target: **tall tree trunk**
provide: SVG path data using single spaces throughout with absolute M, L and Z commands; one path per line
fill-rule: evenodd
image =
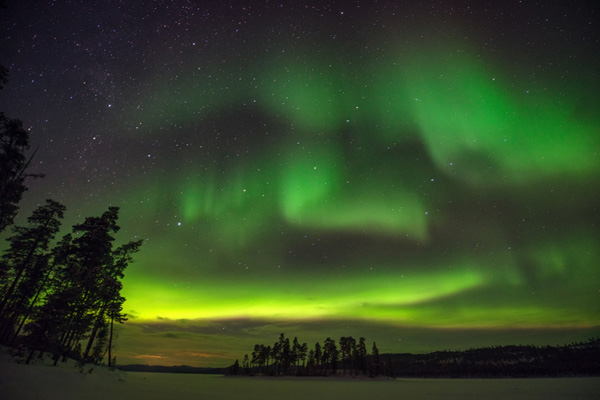
M 5 316 L 5 310 L 7 305 L 12 299 L 12 294 L 20 280 L 25 270 L 25 264 L 19 270 L 11 285 L 5 294 L 0 303 L 0 318 L 3 320 Z M 2 327 L 4 327 L 4 321 L 2 321 Z
M 19 266 L 17 275 L 0 303 L 0 317 L 4 310 L 6 303 L 11 296 L 15 288 L 26 268 L 30 263 L 31 259 L 39 245 L 45 231 L 53 218 L 55 214 L 54 211 L 45 222 L 42 228 L 35 239 L 25 259 Z
M 266 376 L 268 374 L 269 362 L 269 357 L 267 354 L 266 360 L 266 364 L 264 373 L 265 373 Z
M 54 268 L 55 267 L 51 267 L 46 274 L 39 287 L 34 297 L 31 301 L 27 309 L 23 315 L 21 322 L 12 339 L 12 341 L 16 340 L 24 325 L 34 306 L 42 292 L 50 275 Z
M 108 347 L 108 366 L 111 367 L 113 366 L 112 363 L 113 362 L 112 357 L 112 344 L 113 334 L 114 316 L 112 315 L 111 314 L 110 331 Z
M 78 342 L 79 341 L 76 335 L 76 331 L 72 329 L 72 334 L 67 344 L 63 349 L 62 358 L 62 362 L 66 362 L 73 349 L 75 349 Z
M 74 335 L 74 329 L 70 325 L 64 333 L 59 343 L 59 347 L 56 352 L 53 358 L 54 362 L 53 365 L 56 366 L 61 356 L 65 357 L 68 352 L 67 346 L 71 341 L 71 340 Z
M 83 357 L 85 359 L 89 356 L 89 352 L 91 351 L 93 343 L 104 319 L 105 306 L 104 308 L 103 306 L 101 310 L 100 310 L 93 328 L 89 338 L 88 343 L 84 352 Z

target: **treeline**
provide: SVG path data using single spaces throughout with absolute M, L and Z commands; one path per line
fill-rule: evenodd
M 366 350 L 365 339 L 361 337 L 357 343 L 352 337 L 341 337 L 338 347 L 333 339 L 327 338 L 322 346 L 318 341 L 312 350 L 308 350 L 306 342 L 300 345 L 296 338 L 291 343 L 282 333 L 279 340 L 271 346 L 256 344 L 251 355 L 245 355 L 241 363 L 237 360 L 229 369 L 229 375 L 308 376 L 378 376 L 416 378 L 481 378 L 536 377 L 600 376 L 600 339 L 591 339 L 587 342 L 573 343 L 563 346 L 499 346 L 471 349 L 464 351 L 440 351 L 424 354 L 379 354 L 375 342 L 369 355 Z
M 50 199 L 34 210 L 24 226 L 13 226 L 20 200 L 27 187 L 25 183 L 27 178 L 42 176 L 26 172 L 33 156 L 27 158 L 25 154 L 29 148 L 29 132 L 22 128 L 22 121 L 11 119 L 0 113 L 0 233 L 11 227 L 12 233 L 7 240 L 9 244 L 0 257 L 0 345 L 13 347 L 13 355 L 21 356 L 28 364 L 37 353 L 38 358 L 51 352 L 55 365 L 60 359 L 75 358 L 82 364 L 88 362 L 99 363 L 108 355 L 108 365 L 115 363 L 111 353 L 115 323 L 121 323 L 127 319 L 121 308 L 125 299 L 120 293 L 125 269 L 142 244 L 141 240 L 132 241 L 113 249 L 114 234 L 120 229 L 117 223 L 119 207 L 111 207 L 99 217 L 88 217 L 81 223 L 73 226 L 72 233 L 64 236 L 53 246 L 54 240 L 60 229 L 66 206 Z M 0 65 L 0 90 L 7 81 L 7 70 Z
M 384 374 L 390 375 L 392 370 L 390 364 L 384 366 L 375 342 L 373 342 L 370 354 L 368 354 L 365 339 L 361 337 L 358 342 L 352 337 L 341 337 L 338 346 L 334 339 L 328 338 L 322 344 L 318 342 L 310 350 L 305 342 L 300 344 L 295 336 L 292 342 L 282 333 L 277 341 L 271 346 L 256 344 L 251 355 L 246 354 L 241 363 L 237 360 L 229 369 L 229 375 L 308 376 L 329 376 L 333 375 L 350 376 L 365 376 L 376 377 Z
M 592 339 L 584 343 L 575 343 L 563 346 L 548 346 L 538 347 L 530 345 L 488 347 L 463 351 L 441 351 L 425 354 L 386 354 L 381 356 L 385 360 L 390 360 L 394 376 L 401 377 L 446 378 L 491 378 L 514 377 L 550 377 L 573 376 L 600 376 L 600 340 Z

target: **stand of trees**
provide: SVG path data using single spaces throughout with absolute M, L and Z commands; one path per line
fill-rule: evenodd
M 429 378 L 494 378 L 517 377 L 551 377 L 574 376 L 600 376 L 600 339 L 591 339 L 587 342 L 570 344 L 563 346 L 547 346 L 539 347 L 530 345 L 508 346 L 498 346 L 474 349 L 463 351 L 441 351 L 425 354 L 388 354 L 382 355 L 383 359 L 392 361 L 395 376 Z
M 370 355 L 368 354 L 365 339 L 361 337 L 358 342 L 352 337 L 341 337 L 338 346 L 334 339 L 328 338 L 322 344 L 318 342 L 310 350 L 305 342 L 300 344 L 295 336 L 292 342 L 282 333 L 277 341 L 271 346 L 256 344 L 250 357 L 247 353 L 243 358 L 241 365 L 238 359 L 229 369 L 230 375 L 259 375 L 282 376 L 286 375 L 303 376 L 367 376 L 374 377 L 390 373 L 391 369 L 384 367 L 375 342 L 373 343 Z
M 117 223 L 119 207 L 111 207 L 99 217 L 89 217 L 73 227 L 72 234 L 67 234 L 51 248 L 59 231 L 66 207 L 53 200 L 48 200 L 33 211 L 25 226 L 13 226 L 19 203 L 26 189 L 25 180 L 30 177 L 42 177 L 37 174 L 28 174 L 26 170 L 33 156 L 27 158 L 25 154 L 29 148 L 29 132 L 23 129 L 20 120 L 7 118 L 0 112 L 0 233 L 12 227 L 12 235 L 8 238 L 9 246 L 0 257 L 0 344 L 12 347 L 30 363 L 36 353 L 41 357 L 46 353 L 52 353 L 55 364 L 69 357 L 85 362 L 100 363 L 107 355 L 109 367 L 113 362 L 112 349 L 115 323 L 123 323 L 126 319 L 122 305 L 126 299 L 120 295 L 125 269 L 142 244 L 141 240 L 132 241 L 113 249 L 114 234 L 120 229 Z M 0 65 L 0 90 L 7 81 L 7 70 Z
M 87 217 L 82 224 L 73 225 L 73 233 L 65 235 L 52 249 L 50 244 L 59 230 L 65 207 L 57 202 L 48 199 L 45 204 L 38 207 L 28 219 L 28 225 L 13 227 L 13 235 L 8 238 L 10 245 L 0 258 L 0 344 L 17 348 L 21 353 L 27 348 L 26 363 L 30 362 L 37 351 L 40 358 L 47 352 L 52 353 L 55 365 L 61 358 L 64 362 L 68 357 L 85 362 L 100 363 L 107 355 L 109 367 L 113 362 L 112 349 L 115 323 L 123 323 L 127 317 L 122 311 L 125 299 L 120 293 L 125 269 L 142 244 L 141 240 L 132 241 L 113 249 L 114 233 L 118 231 L 118 207 L 111 207 L 99 217 Z
M 590 339 L 589 341 L 561 346 L 500 346 L 472 349 L 464 351 L 440 351 L 424 354 L 379 354 L 376 344 L 374 343 L 370 354 L 367 354 L 364 337 L 357 342 L 351 337 L 341 337 L 338 345 L 329 337 L 322 345 L 317 342 L 313 349 L 308 350 L 306 343 L 299 345 L 295 337 L 292 345 L 282 333 L 279 340 L 271 346 L 256 344 L 251 356 L 245 355 L 241 364 L 237 359 L 229 369 L 229 374 L 251 376 L 261 375 L 278 376 L 376 376 L 414 378 L 474 378 L 600 376 L 600 339 Z

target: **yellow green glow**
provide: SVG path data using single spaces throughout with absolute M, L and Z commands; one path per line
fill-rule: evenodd
M 583 110 L 579 92 L 587 90 L 584 84 L 512 80 L 510 70 L 450 41 L 388 52 L 380 62 L 355 66 L 334 60 L 306 58 L 301 64 L 286 55 L 258 68 L 243 66 L 244 71 L 213 71 L 212 79 L 189 78 L 190 87 L 176 86 L 186 105 L 177 107 L 177 96 L 158 96 L 149 108 L 176 107 L 175 120 L 189 127 L 194 143 L 203 145 L 197 156 L 179 162 L 177 173 L 142 182 L 132 191 L 157 225 L 168 224 L 169 232 L 152 229 L 149 244 L 126 279 L 125 296 L 136 323 L 208 324 L 223 321 L 266 321 L 273 330 L 299 323 L 331 324 L 341 320 L 351 324 L 377 324 L 395 332 L 404 329 L 518 331 L 546 329 L 592 329 L 600 325 L 600 315 L 590 302 L 598 292 L 596 231 L 590 227 L 597 213 L 588 199 L 594 198 L 600 169 L 600 122 L 595 114 Z M 161 131 L 161 119 L 150 119 L 148 133 Z M 152 273 L 143 272 L 143 265 L 153 265 Z M 246 72 L 252 79 L 235 80 Z
M 245 282 L 229 283 L 226 290 L 220 285 L 182 288 L 176 287 L 166 289 L 161 283 L 128 284 L 127 295 L 134 299 L 140 297 L 140 292 L 146 293 L 143 304 L 128 303 L 137 311 L 136 322 L 151 321 L 158 317 L 174 320 L 201 320 L 254 318 L 269 320 L 333 320 L 337 319 L 386 321 L 399 326 L 423 326 L 451 328 L 461 327 L 478 328 L 502 327 L 508 324 L 513 328 L 529 328 L 545 326 L 550 320 L 557 326 L 590 326 L 591 323 L 580 323 L 589 317 L 585 311 L 574 312 L 566 309 L 548 309 L 542 306 L 522 306 L 517 304 L 492 306 L 465 305 L 450 309 L 443 305 L 444 298 L 455 296 L 486 286 L 486 277 L 471 270 L 462 270 L 450 272 L 440 272 L 433 277 L 423 275 L 412 277 L 381 277 L 363 280 L 358 286 L 354 279 L 335 283 L 336 291 L 329 289 L 330 282 L 298 282 L 294 290 L 281 286 L 277 288 L 263 287 Z
M 140 282 L 136 280 L 127 285 L 126 295 L 132 299 L 143 298 L 143 302 L 135 304 L 135 300 L 129 300 L 128 305 L 135 309 L 139 320 L 152 320 L 158 316 L 170 319 L 215 319 L 255 318 L 288 320 L 301 319 L 324 319 L 347 318 L 371 319 L 376 318 L 390 319 L 395 314 L 396 322 L 410 325 L 417 321 L 420 325 L 425 321 L 418 317 L 420 305 L 436 301 L 480 287 L 486 283 L 486 278 L 474 268 L 456 268 L 448 271 L 438 271 L 434 277 L 421 273 L 413 273 L 409 275 L 383 276 L 374 272 L 372 277 L 367 276 L 358 281 L 356 275 L 316 282 L 302 277 L 289 277 L 294 283 L 293 289 L 285 285 L 286 280 L 280 284 L 261 284 L 259 279 L 249 281 L 228 281 L 226 287 L 221 283 L 167 287 L 163 284 L 155 282 Z
M 573 269 L 573 261 L 593 245 L 584 239 L 575 252 L 573 244 L 558 243 L 551 235 L 544 244 L 521 246 L 516 252 L 510 248 L 511 237 L 501 227 L 493 229 L 494 235 L 474 239 L 496 240 L 490 252 L 494 261 L 463 263 L 472 266 L 459 273 L 411 265 L 402 280 L 397 272 L 370 274 L 373 262 L 360 260 L 347 276 L 329 276 L 322 282 L 290 274 L 287 281 L 265 272 L 281 263 L 314 270 L 316 266 L 297 265 L 288 258 L 295 239 L 331 232 L 380 235 L 404 242 L 428 245 L 432 231 L 442 226 L 460 238 L 461 234 L 449 221 L 462 219 L 449 211 L 467 184 L 475 188 L 478 196 L 491 196 L 490 187 L 504 189 L 566 176 L 585 179 L 598 167 L 599 126 L 588 118 L 577 118 L 576 103 L 568 99 L 557 100 L 545 92 L 521 93 L 503 84 L 504 77 L 466 51 L 456 53 L 430 47 L 381 68 L 363 88 L 354 79 L 344 80 L 352 71 L 318 63 L 311 66 L 276 65 L 263 71 L 256 103 L 266 111 L 291 119 L 293 128 L 270 139 L 270 148 L 257 148 L 255 157 L 218 166 L 188 167 L 171 185 L 173 190 L 146 202 L 158 214 L 163 203 L 175 204 L 173 213 L 183 224 L 200 227 L 186 235 L 172 234 L 187 246 L 202 249 L 208 256 L 180 261 L 207 270 L 207 284 L 181 282 L 169 288 L 153 279 L 138 278 L 128 284 L 128 305 L 146 321 L 158 315 L 173 319 L 214 319 L 223 318 L 312 319 L 343 318 L 373 319 L 428 326 L 495 326 L 504 322 L 518 326 L 567 323 L 569 312 L 587 326 L 598 317 L 591 309 L 574 315 L 570 306 L 558 311 L 531 298 L 523 305 L 500 306 L 488 303 L 480 308 L 462 303 L 444 319 L 444 299 L 466 297 L 474 290 L 500 284 L 525 290 L 532 281 L 553 280 Z M 390 151 L 421 139 L 433 169 L 417 154 Z M 259 274 L 222 281 L 213 274 L 220 269 L 232 274 L 248 265 Z M 533 192 L 516 202 L 542 201 L 542 197 Z M 142 188 L 142 192 L 162 192 L 158 189 Z M 441 172 L 448 180 L 437 185 Z M 450 193 L 447 200 L 435 198 Z M 510 317 L 513 308 L 519 316 Z

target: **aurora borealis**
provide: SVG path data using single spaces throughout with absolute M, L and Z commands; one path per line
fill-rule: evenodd
M 100 215 L 110 204 L 121 207 L 119 240 L 146 239 L 141 251 L 127 270 L 123 291 L 130 320 L 119 329 L 118 362 L 226 366 L 257 343 L 273 341 L 282 332 L 311 344 L 326 337 L 361 336 L 377 341 L 380 352 L 417 352 L 507 344 L 562 344 L 600 335 L 599 213 L 600 143 L 598 6 L 565 2 L 547 5 L 526 1 L 490 2 L 353 2 L 287 2 L 122 1 L 82 2 L 66 1 L 12 1 L 0 14 L 2 37 L 0 63 L 10 68 L 9 82 L 0 93 L 0 109 L 30 128 L 33 146 L 40 146 L 31 169 L 47 176 L 33 182 L 21 204 L 20 222 L 41 201 L 50 197 L 68 206 L 65 229 L 89 215 Z

